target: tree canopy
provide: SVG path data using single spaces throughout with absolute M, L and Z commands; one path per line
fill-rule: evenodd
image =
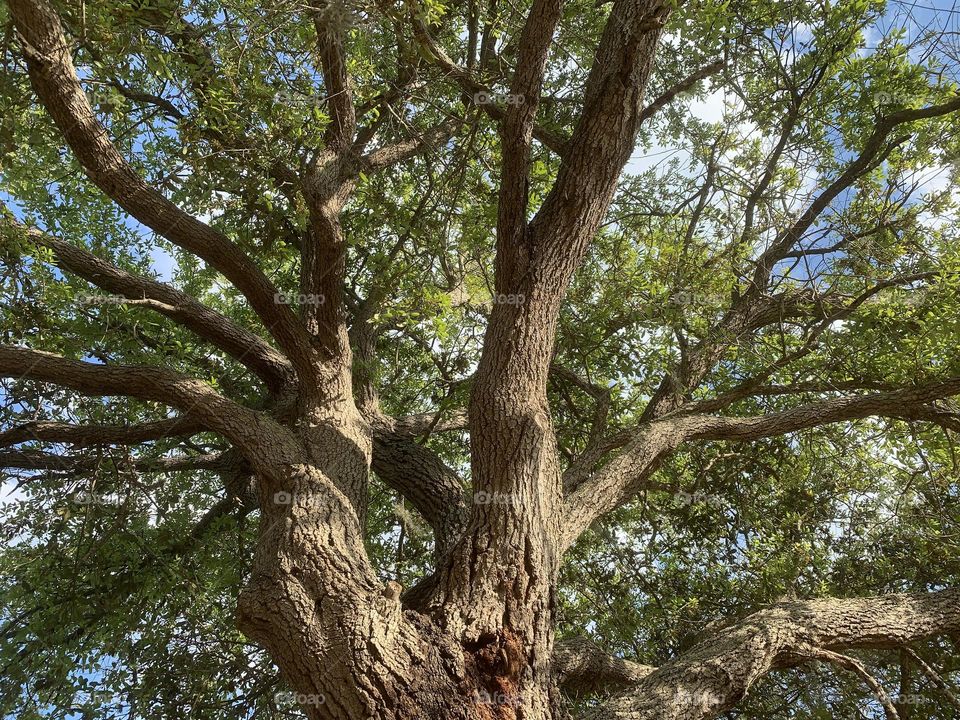
M 291 648 L 341 667 L 317 649 L 378 602 L 396 601 L 418 633 L 426 616 L 474 652 L 495 632 L 507 657 L 515 633 L 529 658 L 547 646 L 560 695 L 540 717 L 656 718 L 960 718 L 960 454 L 960 245 L 958 241 L 960 10 L 946 5 L 865 0 L 533 2 L 161 0 L 4 0 L 0 118 L 0 476 L 0 715 L 29 718 L 338 718 L 323 680 L 307 693 Z M 364 595 L 302 644 L 268 640 L 269 603 L 236 605 L 270 557 L 296 557 L 270 529 L 309 527 L 319 560 L 278 564 L 308 590 L 328 582 L 327 599 Z M 483 685 L 488 718 L 514 718 L 513 684 Z M 522 671 L 518 695 L 534 697 L 543 683 Z

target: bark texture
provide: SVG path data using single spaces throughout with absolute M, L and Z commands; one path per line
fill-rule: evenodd
M 50 0 L 8 0 L 33 89 L 91 182 L 131 216 L 218 271 L 242 293 L 276 345 L 165 283 L 127 273 L 78 245 L 6 219 L 0 220 L 52 254 L 58 267 L 178 323 L 243 365 L 267 390 L 261 407 L 247 407 L 199 380 L 160 368 L 92 364 L 18 346 L 0 346 L 1 376 L 58 385 L 82 394 L 131 396 L 179 410 L 180 416 L 130 427 L 27 423 L 0 434 L 0 447 L 33 440 L 87 446 L 139 443 L 212 431 L 227 439 L 233 449 L 208 456 L 162 459 L 157 468 L 205 468 L 224 473 L 230 500 L 260 511 L 259 536 L 248 585 L 238 601 L 237 620 L 242 631 L 265 647 L 312 720 L 562 720 L 568 716 L 562 694 L 616 693 L 586 716 L 602 719 L 697 720 L 731 709 L 765 673 L 849 649 L 903 646 L 935 635 L 960 631 L 959 591 L 862 599 L 826 599 L 776 605 L 739 620 L 657 669 L 613 657 L 584 640 L 555 641 L 558 574 L 564 553 L 592 523 L 643 490 L 659 465 L 685 442 L 746 441 L 874 415 L 956 425 L 956 415 L 937 403 L 960 392 L 956 377 L 906 388 L 832 387 L 849 393 L 760 418 L 718 414 L 743 397 L 776 392 L 763 372 L 727 395 L 695 403 L 690 396 L 737 338 L 810 307 L 809 298 L 772 294 L 769 274 L 836 197 L 890 153 L 888 137 L 896 127 L 960 110 L 960 101 L 881 117 L 861 152 L 757 260 L 752 285 L 664 378 L 637 426 L 604 435 L 610 393 L 555 365 L 553 356 L 561 303 L 607 213 L 642 122 L 725 63 L 710 62 L 645 106 L 645 95 L 671 5 L 657 0 L 617 0 L 610 11 L 585 87 L 579 118 L 569 139 L 543 128 L 536 119 L 552 42 L 564 8 L 560 0 L 534 0 L 517 42 L 518 56 L 508 87 L 519 103 L 482 109 L 499 124 L 502 155 L 496 240 L 495 289 L 513 300 L 493 305 L 467 409 L 391 419 L 379 407 L 375 383 L 359 366 L 376 351 L 376 295 L 351 304 L 344 294 L 348 240 L 339 217 L 362 172 L 372 172 L 415 155 L 450 136 L 462 121 L 455 118 L 419 137 L 365 152 L 377 132 L 360 126 L 343 28 L 328 23 L 327 3 L 296 10 L 310 15 L 330 122 L 302 169 L 271 168 L 286 194 L 304 202 L 310 221 L 300 243 L 300 294 L 321 299 L 296 312 L 275 300 L 276 289 L 260 267 L 226 236 L 182 210 L 138 175 L 114 145 L 83 92 L 63 24 Z M 408 500 L 433 528 L 436 551 L 434 573 L 412 590 L 378 580 L 363 543 L 371 471 Z M 586 390 L 598 403 L 587 451 L 563 468 L 546 389 L 551 374 Z M 424 57 L 467 93 L 486 90 L 475 70 L 490 58 L 491 44 L 461 67 L 439 48 L 412 2 L 406 39 L 425 48 Z M 426 435 L 455 430 L 469 430 L 472 489 L 428 447 Z M 532 143 L 541 142 L 561 158 L 556 182 L 532 217 L 528 199 Z M 199 34 L 173 17 L 152 22 L 200 63 L 214 63 Z M 0 453 L 4 467 L 63 469 L 70 460 L 50 453 Z M 865 299 L 814 304 L 823 321 L 808 340 Z M 191 89 L 202 102 L 212 78 L 193 77 Z M 218 137 L 218 141 L 249 148 L 252 137 Z M 769 180 L 769 171 L 750 202 L 755 204 Z M 781 141 L 769 162 L 772 169 L 784 148 Z M 211 519 L 233 504 L 213 507 Z

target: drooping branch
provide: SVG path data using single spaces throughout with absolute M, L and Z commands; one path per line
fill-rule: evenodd
M 905 647 L 901 649 L 921 670 L 927 677 L 943 694 L 954 708 L 960 711 L 960 700 L 947 682 L 921 657 L 911 648 Z
M 463 532 L 469 514 L 463 484 L 457 473 L 440 460 L 435 453 L 411 439 L 381 429 L 374 432 L 374 444 L 372 460 L 372 469 L 382 480 L 408 500 L 433 528 L 437 557 L 444 557 Z
M 866 668 L 861 662 L 850 656 L 828 650 L 816 648 L 807 648 L 798 653 L 801 657 L 832 663 L 851 671 L 861 678 L 874 694 L 883 707 L 887 720 L 900 720 L 900 716 L 890 697 L 880 683 Z
M 140 177 L 121 155 L 96 117 L 81 87 L 59 16 L 48 0 L 12 0 L 10 9 L 21 39 L 33 88 L 91 181 L 122 208 L 143 224 L 185 250 L 196 255 L 225 275 L 247 299 L 299 371 L 310 368 L 308 348 L 303 328 L 290 308 L 277 300 L 277 290 L 251 259 L 221 233 L 183 211 Z
M 809 658 L 811 651 L 836 651 L 852 649 L 894 648 L 937 636 L 960 632 L 960 589 L 955 588 L 932 593 L 902 594 L 856 599 L 822 599 L 778 604 L 753 614 L 718 633 L 650 673 L 628 690 L 603 703 L 598 709 L 585 715 L 585 720 L 697 720 L 711 718 L 734 707 L 757 681 L 772 670 L 792 667 Z

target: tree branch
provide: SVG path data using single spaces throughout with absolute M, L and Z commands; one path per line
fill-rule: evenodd
M 900 594 L 857 599 L 822 599 L 778 604 L 753 614 L 706 640 L 647 675 L 632 688 L 612 698 L 584 717 L 590 720 L 691 720 L 711 718 L 734 707 L 758 680 L 772 670 L 794 667 L 813 651 L 837 651 L 846 649 L 898 647 L 932 637 L 960 632 L 960 589 L 954 588 L 933 593 Z
M 657 668 L 640 664 L 610 655 L 586 637 L 558 641 L 554 647 L 553 666 L 558 682 L 566 693 L 573 695 L 583 695 L 620 690 L 630 687 Z
M 569 493 L 565 501 L 563 545 L 571 543 L 597 518 L 615 508 L 642 488 L 666 457 L 683 443 L 696 440 L 748 441 L 790 433 L 835 422 L 881 416 L 902 419 L 948 422 L 947 413 L 931 403 L 960 393 L 960 377 L 930 382 L 911 387 L 859 396 L 831 398 L 783 411 L 760 416 L 732 417 L 693 414 L 670 416 L 618 434 L 607 440 L 602 449 L 624 447 L 623 451 L 603 467 L 585 477 L 586 466 L 578 466 L 573 477 L 566 477 Z
M 31 450 L 0 452 L 0 468 L 13 469 L 61 471 L 65 472 L 88 471 L 96 467 L 106 460 L 123 460 L 123 458 L 61 455 Z M 165 472 L 203 470 L 216 471 L 227 469 L 235 463 L 232 455 L 226 452 L 201 454 L 192 456 L 186 455 L 149 458 L 132 458 L 128 464 L 130 468 L 146 472 Z
M 133 425 L 77 425 L 48 421 L 27 422 L 0 433 L 0 447 L 32 441 L 69 444 L 79 447 L 102 445 L 132 445 L 159 440 L 170 437 L 183 437 L 193 435 L 208 429 L 193 416 L 187 414 L 165 420 L 156 421 Z
M 672 86 L 665 91 L 644 108 L 640 115 L 640 121 L 643 122 L 658 113 L 679 95 L 690 90 L 696 83 L 713 75 L 725 67 L 725 60 L 719 59 L 695 71 Z
M 11 0 L 10 9 L 22 40 L 32 86 L 91 181 L 134 218 L 180 247 L 196 255 L 225 275 L 246 298 L 299 370 L 309 370 L 310 361 L 305 332 L 290 307 L 276 301 L 276 289 L 250 258 L 219 232 L 186 213 L 149 185 L 133 170 L 110 140 L 105 129 L 96 118 L 79 82 L 59 16 L 48 0 Z
M 378 428 L 374 433 L 374 444 L 371 469 L 388 485 L 408 499 L 433 528 L 437 558 L 445 557 L 451 547 L 460 537 L 466 525 L 469 514 L 462 479 L 434 453 L 413 440 Z
M 27 379 L 52 383 L 84 394 L 97 396 L 110 395 L 128 396 L 164 403 L 194 417 L 210 429 L 227 437 L 256 466 L 257 470 L 271 477 L 282 471 L 282 466 L 294 464 L 300 460 L 299 449 L 289 432 L 267 415 L 242 406 L 218 394 L 206 383 L 162 368 L 102 365 L 68 359 L 54 354 L 26 348 L 2 345 L 0 349 L 0 376 L 18 379 Z
M 106 291 L 124 296 L 170 318 L 210 342 L 247 367 L 265 382 L 270 392 L 277 392 L 294 381 L 293 370 L 288 360 L 260 337 L 235 324 L 232 320 L 211 309 L 191 296 L 166 284 L 124 271 L 80 247 L 10 220 L 39 246 L 48 248 L 54 252 L 56 265 L 72 272 Z
M 424 47 L 426 55 L 442 70 L 462 88 L 476 106 L 496 121 L 503 123 L 508 113 L 501 104 L 492 101 L 499 95 L 493 90 L 479 81 L 472 71 L 456 64 L 433 39 L 423 21 L 411 9 L 411 20 L 416 40 Z M 532 136 L 561 157 L 564 153 L 567 139 L 560 134 L 534 123 Z
M 866 668 L 861 662 L 849 656 L 823 649 L 803 649 L 798 654 L 805 658 L 820 660 L 832 663 L 852 671 L 860 677 L 871 690 L 883 706 L 887 720 L 900 720 L 899 714 L 889 696 L 880 683 Z

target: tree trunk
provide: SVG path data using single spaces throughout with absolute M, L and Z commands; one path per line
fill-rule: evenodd
M 519 719 L 555 720 L 563 716 L 551 675 L 552 613 L 545 614 L 540 624 L 518 631 L 508 629 L 474 638 L 463 622 L 459 634 L 443 627 L 444 615 L 454 610 L 467 619 L 477 608 L 447 601 L 443 613 L 426 613 L 402 608 L 396 582 L 380 588 L 369 568 L 350 566 L 361 550 L 348 540 L 351 528 L 337 527 L 335 509 L 310 493 L 311 473 L 291 474 L 290 502 L 285 494 L 264 513 L 260 542 L 250 583 L 239 602 L 238 618 L 241 629 L 264 645 L 276 662 L 309 718 L 441 719 Z M 516 573 L 518 581 L 535 587 L 535 580 Z M 337 582 L 337 577 L 353 578 L 353 582 Z

